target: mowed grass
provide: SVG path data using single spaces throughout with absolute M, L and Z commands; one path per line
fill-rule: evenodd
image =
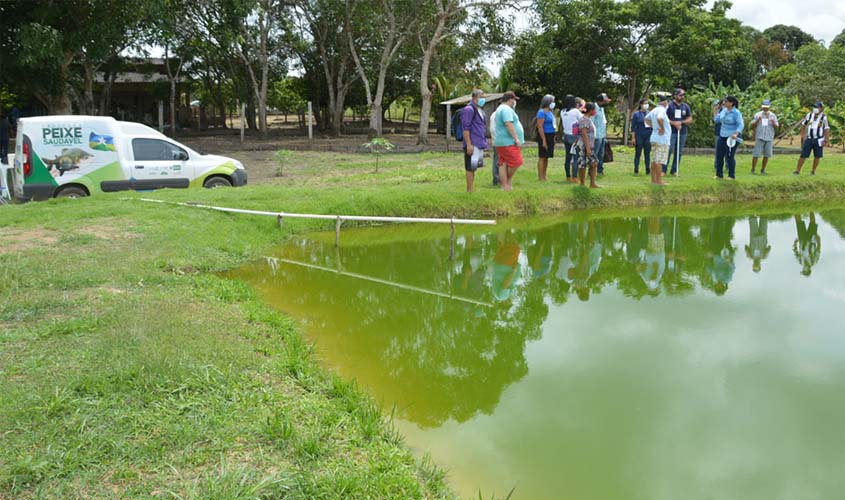
M 588 214 L 600 208 L 658 207 L 681 204 L 711 202 L 836 200 L 845 194 L 845 156 L 830 154 L 815 177 L 791 175 L 796 157 L 776 157 L 766 177 L 748 175 L 750 157 L 740 156 L 739 181 L 712 181 L 712 157 L 685 157 L 680 177 L 661 189 L 649 186 L 645 177 L 631 175 L 631 154 L 620 151 L 603 180 L 604 190 L 590 190 L 563 183 L 562 157 L 551 160 L 551 183 L 538 183 L 532 149 L 526 149 L 527 164 L 517 174 L 513 193 L 491 187 L 489 166 L 478 171 L 476 193 L 464 193 L 464 172 L 459 154 L 398 154 L 381 157 L 377 173 L 372 156 L 294 152 L 279 178 L 245 188 L 103 195 L 81 200 L 56 200 L 0 208 L 0 499 L 41 498 L 438 498 L 450 496 L 444 473 L 427 461 L 416 461 L 379 409 L 350 381 L 340 380 L 319 367 L 293 321 L 265 307 L 246 284 L 219 278 L 217 273 L 258 257 L 293 233 L 333 227 L 333 222 L 285 220 L 281 229 L 273 219 L 137 201 L 142 197 L 171 201 L 194 201 L 232 207 L 307 213 L 498 218 L 502 216 L 561 213 Z
M 252 257 L 284 237 L 273 221 L 233 217 L 204 211 L 95 198 L 77 201 L 63 200 L 1 208 L 3 242 L 0 255 L 0 498 L 438 498 L 450 496 L 442 473 L 428 463 L 415 460 L 379 410 L 352 382 L 340 380 L 320 369 L 293 322 L 259 303 L 249 286 L 213 275 Z
M 234 194 L 216 192 L 197 194 L 172 192 L 161 195 L 166 199 L 191 199 L 246 203 L 274 201 L 274 207 L 287 211 L 312 211 L 320 213 L 365 213 L 382 214 L 378 210 L 409 215 L 470 216 L 551 213 L 580 208 L 616 207 L 712 203 L 717 202 L 822 200 L 845 197 L 845 155 L 828 151 L 815 176 L 810 176 L 812 158 L 806 164 L 800 177 L 792 175 L 798 154 L 777 155 L 770 162 L 765 176 L 750 174 L 751 155 L 738 155 L 737 181 L 714 181 L 713 156 L 683 156 L 680 177 L 666 177 L 667 187 L 652 187 L 642 165 L 639 176 L 634 176 L 632 147 L 617 147 L 616 161 L 606 165 L 604 177 L 600 178 L 601 190 L 591 190 L 565 183 L 562 155 L 550 160 L 549 183 L 537 182 L 536 147 L 525 147 L 525 165 L 516 172 L 513 192 L 505 193 L 491 184 L 491 158 L 486 159 L 487 165 L 476 173 L 475 192 L 467 195 L 460 152 L 382 155 L 377 170 L 373 155 L 335 153 L 291 152 L 282 169 L 282 176 L 261 181 L 247 190 Z

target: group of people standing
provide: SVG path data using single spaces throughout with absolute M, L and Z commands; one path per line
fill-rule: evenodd
M 595 180 L 604 173 L 604 162 L 607 148 L 607 119 L 604 108 L 612 101 L 606 93 L 602 93 L 591 103 L 570 95 L 565 96 L 558 123 L 553 111 L 557 105 L 553 95 L 544 95 L 532 125 L 538 148 L 538 180 L 548 180 L 548 161 L 554 157 L 556 141 L 559 133 L 565 150 L 564 166 L 567 182 L 586 185 L 588 177 L 591 189 L 601 187 Z M 519 97 L 512 91 L 505 92 L 496 111 L 487 118 L 483 110 L 486 100 L 484 91 L 477 89 L 472 92 L 470 103 L 461 111 L 467 190 L 472 192 L 476 168 L 483 166 L 483 151 L 488 149 L 487 128 L 493 143 L 493 183 L 510 192 L 514 174 L 523 164 L 522 147 L 525 142 L 525 131 L 515 111 Z M 635 145 L 634 174 L 639 174 L 642 159 L 653 184 L 664 185 L 663 175 L 677 176 L 693 116 L 691 108 L 685 101 L 686 92 L 679 87 L 670 95 L 661 95 L 652 110 L 648 99 L 642 99 L 631 118 L 631 143 Z M 745 123 L 736 96 L 729 96 L 714 102 L 713 116 L 715 140 L 714 179 L 734 180 L 736 176 L 736 152 L 741 144 Z M 829 143 L 830 127 L 821 102 L 816 102 L 813 109 L 801 122 L 801 154 L 794 174 L 799 175 L 806 158 L 813 154 L 812 176 L 816 172 L 824 147 Z M 780 122 L 766 99 L 750 123 L 755 143 L 753 151 L 751 174 L 757 174 L 758 158 L 763 157 L 760 173 L 765 176 L 769 158 L 773 156 L 773 144 Z

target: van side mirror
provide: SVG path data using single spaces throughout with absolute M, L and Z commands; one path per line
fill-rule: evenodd
M 173 151 L 173 159 L 176 161 L 187 161 L 189 158 L 188 153 L 184 151 L 179 150 L 177 151 Z

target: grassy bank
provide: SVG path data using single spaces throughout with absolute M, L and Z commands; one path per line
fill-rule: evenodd
M 3 241 L 0 245 L 0 423 L 0 495 L 1 499 L 40 498 L 448 498 L 443 474 L 427 464 L 416 462 L 378 410 L 357 388 L 320 370 L 292 321 L 262 306 L 247 286 L 215 277 L 212 273 L 241 263 L 283 238 L 278 229 L 251 218 L 238 218 L 195 210 L 95 199 L 78 201 L 56 201 L 0 208 Z
M 128 200 L 141 194 L 119 194 L 81 200 L 59 200 L 0 208 L 0 434 L 0 499 L 23 498 L 437 498 L 450 496 L 443 473 L 427 463 L 417 463 L 371 401 L 349 383 L 320 370 L 293 322 L 263 306 L 245 284 L 218 278 L 213 274 L 253 259 L 294 232 L 328 227 L 324 221 L 287 221 L 280 230 L 275 220 Z M 765 178 L 746 174 L 748 158 L 741 158 L 740 179 L 734 183 L 712 181 L 710 158 L 687 158 L 680 177 L 664 188 L 651 188 L 644 177 L 629 175 L 630 156 L 623 153 L 607 170 L 604 190 L 592 191 L 562 183 L 561 159 L 552 160 L 552 182 L 539 184 L 532 165 L 517 173 L 514 192 L 505 193 L 489 185 L 489 167 L 479 171 L 477 192 L 465 194 L 460 157 L 452 154 L 393 155 L 382 159 L 377 173 L 370 157 L 295 152 L 279 176 L 245 188 L 157 192 L 143 196 L 173 201 L 197 201 L 234 207 L 319 213 L 475 217 L 570 212 L 577 208 L 623 210 L 633 206 L 661 207 L 697 202 L 769 201 L 778 203 L 841 199 L 845 193 L 845 157 L 825 158 L 818 176 L 792 177 L 793 158 L 776 158 Z

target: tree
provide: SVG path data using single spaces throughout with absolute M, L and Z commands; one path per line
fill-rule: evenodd
M 318 61 L 325 79 L 328 98 L 329 125 L 334 135 L 339 136 L 342 132 L 346 96 L 359 76 L 355 71 L 347 35 L 349 24 L 345 22 L 346 10 L 344 0 L 296 0 L 295 5 L 299 21 L 298 29 L 302 43 L 296 45 L 299 58 L 307 73 L 316 71 L 309 62 Z
M 422 55 L 420 64 L 419 83 L 421 102 L 421 118 L 417 144 L 428 144 L 428 130 L 433 94 L 433 87 L 430 80 L 431 65 L 439 49 L 445 41 L 459 37 L 470 47 L 488 52 L 502 45 L 504 38 L 502 32 L 511 24 L 497 14 L 503 5 L 501 1 L 481 1 L 469 2 L 461 0 L 429 0 L 420 3 L 419 8 L 425 11 L 419 16 L 421 18 L 416 36 Z M 471 14 L 476 23 L 467 22 Z
M 816 43 L 816 40 L 809 34 L 797 27 L 787 25 L 779 24 L 763 30 L 763 34 L 767 36 L 771 41 L 775 41 L 781 43 L 784 49 L 791 55 L 798 51 L 802 47 L 807 44 Z
M 417 20 L 416 11 L 416 3 L 410 0 L 346 0 L 346 35 L 353 61 L 364 88 L 370 112 L 370 121 L 369 125 L 370 135 L 382 136 L 382 113 L 386 76 L 400 49 L 411 34 Z M 353 29 L 353 18 L 360 16 L 370 19 L 378 14 L 383 18 L 381 23 L 356 22 L 354 26 L 359 28 L 359 32 Z M 367 39 L 365 43 L 361 43 L 363 39 Z M 370 80 L 374 75 L 375 81 Z
M 838 46 L 845 46 L 845 29 L 843 29 L 831 42 L 831 46 L 837 45 Z

